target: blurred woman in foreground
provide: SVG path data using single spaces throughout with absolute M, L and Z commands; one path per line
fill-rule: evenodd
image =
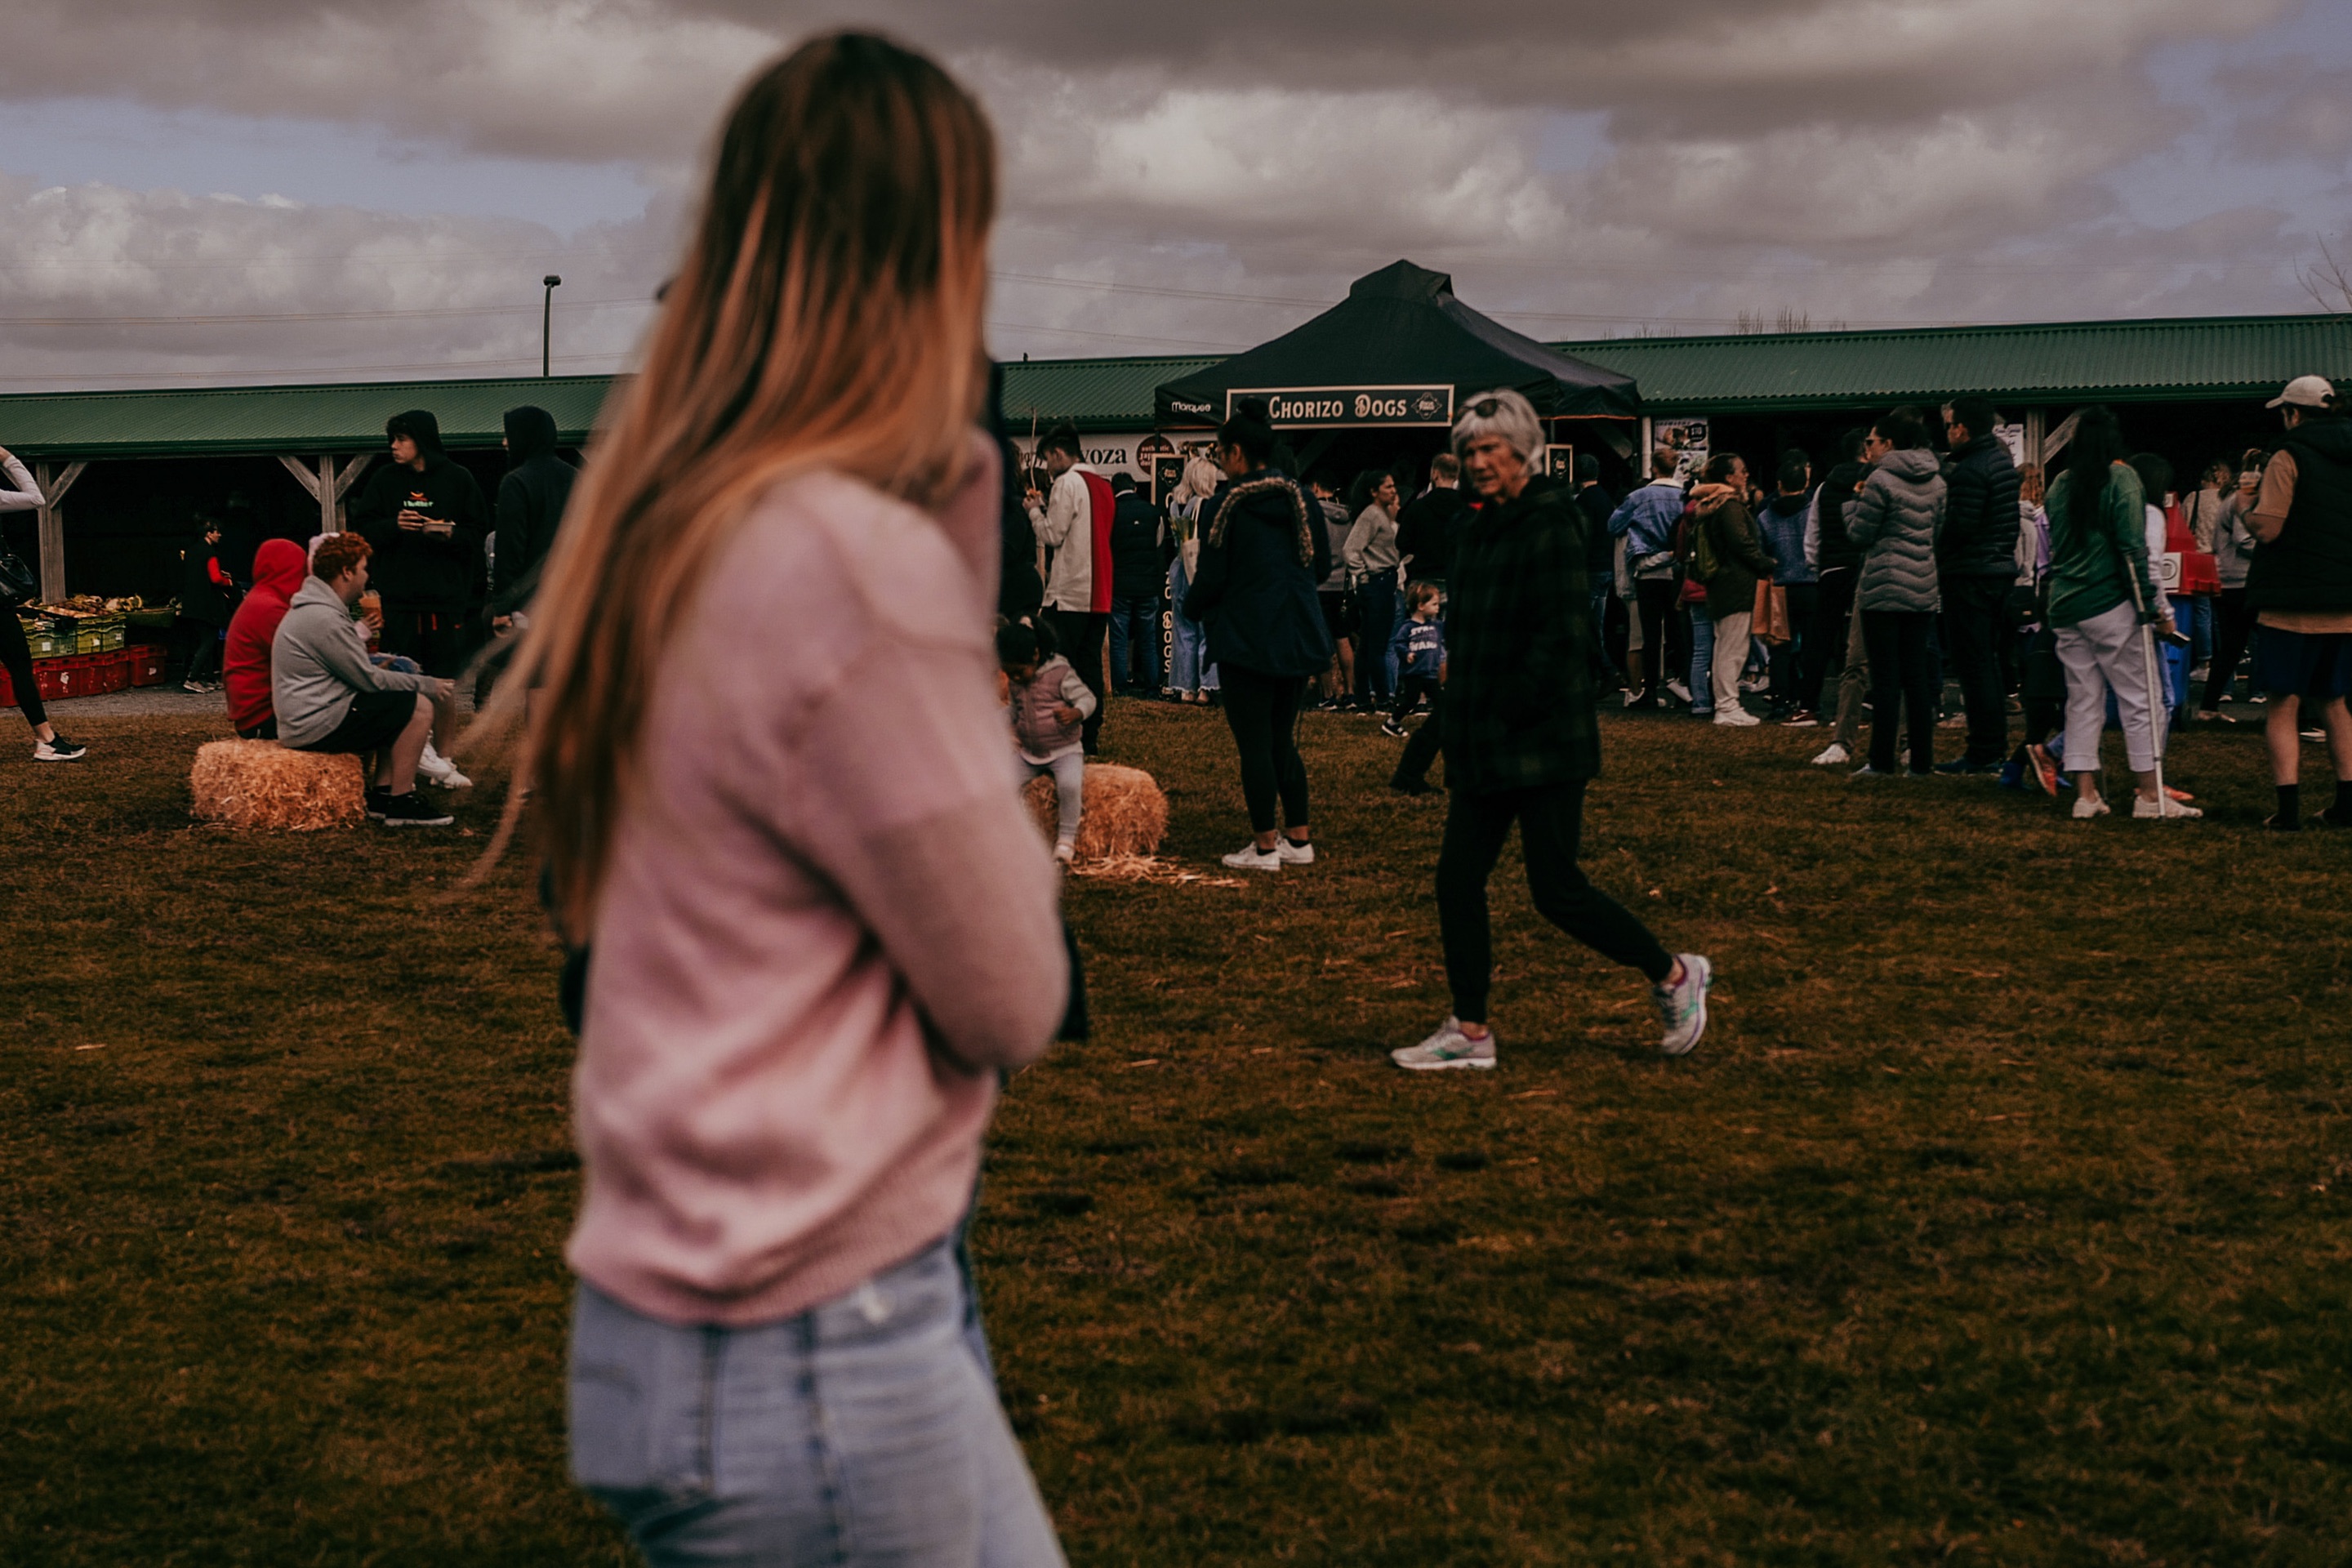
M 981 1364 L 961 1334 L 965 1298 L 950 1242 L 971 1195 L 999 1074 L 1042 1054 L 1070 994 L 1051 859 L 1016 798 L 991 642 L 1000 549 L 997 457 L 976 426 L 988 380 L 980 323 L 996 182 L 992 133 L 975 102 L 931 62 L 877 38 L 846 33 L 814 39 L 750 84 L 724 128 L 705 210 L 646 354 L 602 444 L 624 458 L 588 464 L 501 706 L 537 688 L 522 758 L 562 933 L 590 950 L 573 1100 L 586 1194 L 567 1256 L 579 1279 L 570 1371 L 573 1475 L 621 1517 L 651 1563 L 1059 1563 L 1051 1524 Z M 784 630 L 781 658 L 746 638 Z

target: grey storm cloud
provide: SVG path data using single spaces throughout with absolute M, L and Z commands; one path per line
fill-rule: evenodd
M 854 17 L 934 52 L 980 93 L 999 126 L 1007 179 L 993 326 L 1001 349 L 1074 353 L 1244 345 L 1294 323 L 1357 274 L 1402 255 L 1454 271 L 1466 295 L 1538 334 L 1566 338 L 1646 327 L 1704 331 L 1748 312 L 1864 322 L 2296 307 L 2295 247 L 2312 216 L 2258 205 L 2154 226 L 2129 221 L 2106 180 L 2201 121 L 2160 100 L 2147 62 L 2166 47 L 2222 46 L 2294 17 L 2299 0 L 1681 0 L 1673 7 L 1459 0 L 1450 5 L 1198 0 L 1182 7 L 866 0 Z M 528 225 L 333 207 L 91 186 L 45 192 L 0 183 L 0 331 L 19 378 L 91 367 L 306 369 L 284 328 L 214 329 L 198 352 L 89 320 L 162 311 L 352 313 L 337 364 L 513 363 L 535 349 L 536 322 L 514 309 L 515 275 L 547 258 L 583 312 L 572 349 L 616 363 L 645 318 L 625 306 L 661 276 L 714 122 L 749 70 L 843 12 L 762 0 L 418 0 L 404 6 L 280 0 L 16 0 L 0 98 L 117 98 L 152 107 L 341 121 L 451 151 L 638 168 L 660 193 L 644 217 L 565 237 Z M 2248 157 L 2339 155 L 2351 138 L 2340 75 L 2307 64 L 2212 127 Z

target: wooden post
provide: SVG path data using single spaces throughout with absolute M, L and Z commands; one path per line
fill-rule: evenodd
M 2028 462 L 2039 467 L 2043 463 L 2042 448 L 2045 433 L 2046 416 L 2043 408 L 2028 408 L 2023 414 L 2024 434 L 2023 449 Z
M 333 502 L 331 514 L 331 520 L 328 531 L 341 531 L 344 525 L 343 500 L 351 488 L 371 463 L 375 454 L 363 453 L 349 459 L 334 476 L 332 483 Z M 329 461 L 322 458 L 322 467 Z
M 37 513 L 41 593 L 44 603 L 58 603 L 67 596 L 62 515 L 59 509 L 63 499 L 88 465 L 77 460 L 58 475 L 47 462 L 35 465 L 35 479 L 44 500 Z

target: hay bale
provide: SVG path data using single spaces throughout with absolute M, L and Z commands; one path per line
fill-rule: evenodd
M 1082 818 L 1075 852 L 1079 860 L 1092 861 L 1118 856 L 1150 856 L 1158 850 L 1167 828 L 1168 800 L 1154 779 L 1143 770 L 1110 763 L 1091 763 L 1085 768 Z M 1039 775 L 1030 780 L 1024 792 L 1034 818 L 1049 841 L 1055 837 L 1058 820 L 1057 797 L 1051 776 Z
M 355 755 L 330 755 L 288 750 L 272 742 L 235 740 L 206 742 L 198 749 L 190 777 L 195 818 L 242 829 L 263 828 L 306 831 L 355 824 L 364 819 L 363 780 L 361 760 Z

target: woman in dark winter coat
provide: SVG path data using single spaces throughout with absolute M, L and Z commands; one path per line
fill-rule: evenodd
M 1232 868 L 1267 870 L 1313 863 L 1307 779 L 1294 737 L 1306 680 L 1326 669 L 1333 652 L 1316 590 L 1331 568 L 1328 542 L 1320 510 L 1292 479 L 1268 468 L 1276 434 L 1264 419 L 1244 412 L 1227 421 L 1218 433 L 1218 460 L 1234 482 L 1202 507 L 1198 571 L 1185 596 L 1184 614 L 1206 626 L 1210 655 L 1220 670 L 1225 715 L 1236 742 L 1255 842 L 1223 858 Z M 1276 833 L 1277 801 L 1285 831 Z

